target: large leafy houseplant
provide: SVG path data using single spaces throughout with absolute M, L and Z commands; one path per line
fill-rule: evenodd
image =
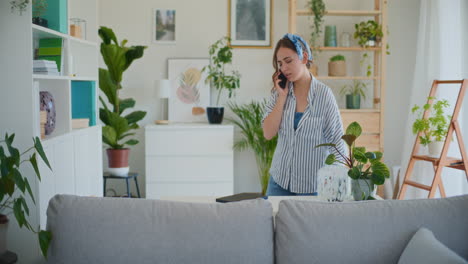
M 100 108 L 100 119 L 105 125 L 102 129 L 102 134 L 103 142 L 108 145 L 111 151 L 108 150 L 108 154 L 114 150 L 127 150 L 126 164 L 128 168 L 128 150 L 125 145 L 137 145 L 139 141 L 130 137 L 136 134 L 130 131 L 140 128 L 137 123 L 145 117 L 146 112 L 142 111 L 134 111 L 124 115 L 124 111 L 135 106 L 135 100 L 131 98 L 121 99 L 118 92 L 122 89 L 122 79 L 124 71 L 126 71 L 133 61 L 142 57 L 144 52 L 145 46 L 126 46 L 127 40 L 125 39 L 119 43 L 112 29 L 102 26 L 99 30 L 99 35 L 102 40 L 100 50 L 104 61 L 108 69 L 99 68 L 99 87 L 106 97 L 111 107 L 108 107 L 101 96 L 99 99 L 102 104 L 103 108 Z M 110 168 L 120 168 L 114 166 L 110 164 Z M 124 165 L 120 165 L 116 164 L 115 166 L 126 167 Z
M 381 160 L 383 156 L 383 153 L 378 151 L 374 152 L 368 151 L 363 147 L 356 147 L 355 142 L 362 132 L 362 129 L 358 122 L 353 122 L 347 127 L 346 132 L 342 137 L 349 149 L 349 156 L 345 153 L 341 153 L 336 144 L 328 143 L 318 145 L 315 147 L 333 147 L 340 157 L 338 159 L 334 153 L 328 155 L 325 162 L 327 165 L 338 164 L 342 164 L 348 168 L 348 175 L 353 181 L 353 187 L 355 194 L 355 199 L 369 200 L 374 198 L 370 195 L 374 189 L 374 185 L 380 185 L 384 184 L 386 178 L 389 178 L 390 174 L 388 167 Z M 365 184 L 354 184 L 354 183 L 358 183 L 358 181 Z M 360 196 L 357 199 L 356 195 Z
M 51 168 L 39 138 L 33 138 L 34 145 L 20 154 L 19 150 L 12 145 L 16 134 L 10 135 L 6 134 L 4 139 L 0 141 L 0 219 L 7 222 L 7 215 L 12 213 L 16 219 L 20 228 L 24 227 L 37 234 L 42 254 L 47 258 L 47 252 L 52 236 L 51 232 L 42 230 L 37 230 L 28 222 L 29 208 L 26 201 L 26 197 L 29 196 L 35 205 L 36 202 L 27 177 L 23 176 L 20 170 L 20 166 L 25 162 L 29 162 L 33 167 L 35 176 L 40 180 L 41 179 L 37 159 L 37 154 L 49 168 Z M 21 160 L 22 156 L 27 154 L 34 150 L 36 151 L 29 156 L 29 159 Z
M 449 122 L 452 118 L 451 115 L 447 115 L 443 112 L 451 106 L 447 100 L 438 100 L 434 97 L 428 97 L 428 102 L 421 107 L 416 105 L 412 109 L 412 113 L 420 117 L 413 122 L 412 130 L 414 134 L 420 134 L 419 139 L 420 143 L 425 146 L 429 146 L 429 151 L 431 155 L 438 156 L 440 153 L 444 141 L 447 135 L 449 126 Z M 424 111 L 430 111 L 431 115 L 424 116 Z
M 219 106 L 220 97 L 223 90 L 228 90 L 228 97 L 231 98 L 235 89 L 240 88 L 240 73 L 234 70 L 229 73 L 226 70 L 226 66 L 232 63 L 232 47 L 229 45 L 230 41 L 230 37 L 222 37 L 209 47 L 210 64 L 202 69 L 207 72 L 207 76 L 205 80 L 206 83 L 210 83 L 218 90 L 218 94 L 215 107 L 207 107 L 207 114 L 209 122 L 213 124 L 217 124 L 221 123 L 224 115 L 224 107 Z
M 254 153 L 256 160 L 258 170 L 258 174 L 262 189 L 262 195 L 265 195 L 269 179 L 269 169 L 270 169 L 273 156 L 277 143 L 277 136 L 276 136 L 270 140 L 266 140 L 263 134 L 262 121 L 263 114 L 265 110 L 265 102 L 257 102 L 253 101 L 249 104 L 239 105 L 234 103 L 230 103 L 229 106 L 232 111 L 237 117 L 237 119 L 228 119 L 241 129 L 242 138 L 235 143 L 234 148 L 240 151 L 250 148 Z

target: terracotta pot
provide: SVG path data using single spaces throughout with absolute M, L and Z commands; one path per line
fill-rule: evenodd
M 4 215 L 0 214 L 0 255 L 1 255 L 7 251 L 7 236 L 8 224 L 9 220 L 6 215 Z
M 129 159 L 129 151 L 131 151 L 127 148 L 125 149 L 107 149 L 108 163 L 109 171 L 112 175 L 117 176 L 124 176 L 128 175 L 129 169 L 128 161 Z

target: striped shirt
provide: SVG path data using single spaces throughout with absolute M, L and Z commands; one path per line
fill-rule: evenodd
M 320 168 L 325 165 L 325 158 L 333 151 L 339 160 L 339 156 L 333 148 L 325 147 L 315 148 L 316 145 L 327 143 L 335 143 L 342 154 L 348 154 L 343 141 L 341 138 L 343 134 L 343 128 L 340 113 L 334 96 L 330 88 L 312 76 L 311 84 L 308 96 L 308 104 L 300 121 L 296 130 L 294 128 L 294 120 L 296 109 L 296 98 L 293 92 L 294 87 L 293 83 L 289 83 L 289 90 L 283 111 L 281 122 L 278 133 L 278 143 L 273 158 L 270 173 L 276 183 L 285 189 L 295 193 L 312 193 L 317 191 L 317 173 Z M 275 89 L 266 105 L 266 109 L 262 121 L 262 126 L 265 119 L 272 111 L 276 104 L 278 94 Z

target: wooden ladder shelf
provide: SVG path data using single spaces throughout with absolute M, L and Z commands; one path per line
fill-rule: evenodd
M 439 187 L 441 198 L 446 196 L 441 177 L 443 168 L 447 167 L 464 171 L 468 181 L 468 157 L 466 153 L 458 120 L 458 116 L 462 105 L 463 99 L 468 83 L 468 79 L 462 80 L 434 80 L 429 97 L 434 97 L 436 93 L 439 84 L 459 84 L 461 85 L 460 89 L 448 131 L 441 154 L 439 158 L 421 155 L 417 155 L 420 143 L 419 140 L 422 132 L 418 132 L 405 176 L 398 199 L 403 200 L 408 186 L 408 185 L 429 191 L 428 198 L 433 198 L 435 194 L 437 187 Z M 416 161 L 424 161 L 431 162 L 434 168 L 435 174 L 431 185 L 426 185 L 410 180 L 411 175 Z M 447 157 L 448 150 L 453 137 L 455 131 L 461 155 L 461 159 Z M 429 118 L 429 110 L 424 110 L 423 118 Z M 433 100 L 429 100 L 428 103 L 431 104 Z

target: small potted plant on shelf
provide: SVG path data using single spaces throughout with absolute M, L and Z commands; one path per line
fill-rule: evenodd
M 346 76 L 346 65 L 345 58 L 343 55 L 339 54 L 330 58 L 330 60 L 328 64 L 328 75 L 331 76 Z
M 40 26 L 47 27 L 48 27 L 48 20 L 42 17 L 47 10 L 48 5 L 47 0 L 32 0 L 32 14 L 33 18 L 32 19 L 32 23 Z
M 240 75 L 238 71 L 232 71 L 230 75 L 226 71 L 225 67 L 230 64 L 232 64 L 232 47 L 229 46 L 230 38 L 228 37 L 222 37 L 209 47 L 210 65 L 203 68 L 203 71 L 207 71 L 208 76 L 204 82 L 209 83 L 218 90 L 218 94 L 216 102 L 216 106 L 207 107 L 207 116 L 210 124 L 218 124 L 222 123 L 224 112 L 224 107 L 219 106 L 220 97 L 223 90 L 228 90 L 228 96 L 230 99 L 234 91 L 234 90 L 240 87 Z
M 412 113 L 420 117 L 413 122 L 412 130 L 415 135 L 420 133 L 419 140 L 423 146 L 428 146 L 430 155 L 434 157 L 440 157 L 444 142 L 447 135 L 450 119 L 451 121 L 451 115 L 445 115 L 443 111 L 451 106 L 447 100 L 438 100 L 434 97 L 428 97 L 428 103 L 421 107 L 416 105 L 412 108 Z M 433 110 L 426 118 L 424 115 L 424 111 L 430 111 Z
M 375 186 L 384 184 L 385 180 L 390 177 L 390 172 L 386 164 L 381 161 L 383 153 L 378 151 L 374 152 L 366 151 L 365 147 L 356 147 L 355 144 L 357 139 L 362 133 L 362 129 L 358 122 L 353 122 L 347 127 L 346 132 L 342 137 L 349 149 L 349 157 L 345 153 L 341 153 L 336 146 L 336 144 L 328 143 L 317 145 L 316 148 L 325 146 L 334 148 L 340 157 L 339 158 L 334 154 L 328 155 L 325 162 L 327 165 L 338 164 L 342 164 L 348 168 L 348 175 L 352 180 L 351 190 L 355 200 L 371 200 L 375 199 L 373 196 L 376 190 Z
M 366 84 L 357 80 L 354 80 L 352 85 L 347 85 L 343 86 L 339 93 L 342 95 L 346 95 L 346 108 L 349 109 L 360 109 L 361 95 L 365 101 L 366 95 L 365 91 L 366 87 Z
M 32 190 L 27 177 L 23 176 L 20 169 L 21 164 L 28 161 L 32 166 L 34 170 L 34 176 L 41 180 L 37 159 L 37 154 L 49 168 L 51 168 L 42 146 L 39 137 L 33 138 L 34 145 L 22 153 L 12 145 L 16 134 L 10 135 L 6 134 L 4 139 L 0 141 L 0 208 L 0 256 L 7 250 L 6 245 L 6 236 L 9 219 L 7 215 L 13 213 L 20 228 L 24 227 L 37 234 L 42 254 L 46 257 L 49 245 L 52 238 L 51 232 L 42 230 L 37 230 L 28 222 L 29 208 L 26 199 L 28 195 L 33 203 L 36 203 Z M 26 160 L 21 160 L 21 157 L 34 149 L 35 152 Z
M 277 138 L 276 136 L 270 140 L 266 140 L 264 136 L 261 122 L 265 108 L 265 102 L 258 102 L 252 101 L 250 104 L 238 105 L 234 103 L 230 103 L 229 106 L 232 111 L 238 118 L 236 119 L 228 119 L 241 129 L 242 139 L 238 140 L 234 145 L 234 149 L 241 151 L 250 148 L 254 153 L 256 160 L 258 170 L 258 174 L 262 189 L 261 197 L 265 195 L 269 179 L 269 171 L 277 143 Z
M 21 16 L 22 14 L 22 13 L 26 11 L 26 9 L 29 4 L 30 0 L 12 0 L 14 1 L 10 1 L 11 7 L 11 12 L 13 12 L 17 9 L 19 12 Z
M 318 51 L 317 46 L 318 40 L 322 31 L 321 27 L 324 20 L 323 17 L 325 13 L 325 8 L 326 8 L 325 4 L 323 0 L 309 0 L 308 4 L 310 9 L 313 14 L 313 23 L 311 26 L 311 32 L 310 39 L 311 51 L 314 59 L 311 66 L 310 71 L 314 76 L 318 76 L 318 66 L 314 63 L 318 56 Z
M 102 136 L 103 142 L 109 146 L 107 152 L 109 168 L 109 172 L 116 176 L 126 176 L 129 171 L 128 161 L 130 149 L 126 145 L 132 146 L 138 144 L 138 140 L 128 138 L 134 135 L 131 131 L 139 128 L 137 122 L 145 118 L 146 112 L 142 111 L 135 111 L 124 115 L 124 111 L 135 106 L 135 100 L 131 98 L 121 99 L 118 92 L 122 89 L 122 79 L 123 73 L 131 65 L 133 61 L 142 57 L 144 52 L 145 46 L 125 46 L 128 40 L 123 40 L 120 44 L 111 28 L 103 27 L 99 28 L 99 35 L 103 41 L 100 46 L 101 54 L 108 69 L 99 68 L 99 86 L 112 108 L 108 107 L 101 96 L 99 99 L 104 107 L 100 109 L 100 119 L 104 124 L 102 131 Z
M 359 45 L 363 47 L 373 47 L 380 43 L 381 39 L 383 36 L 381 25 L 379 25 L 376 21 L 372 20 L 367 20 L 369 21 L 365 21 L 358 23 L 360 24 L 355 24 L 355 29 L 354 38 L 359 40 L 358 41 Z

